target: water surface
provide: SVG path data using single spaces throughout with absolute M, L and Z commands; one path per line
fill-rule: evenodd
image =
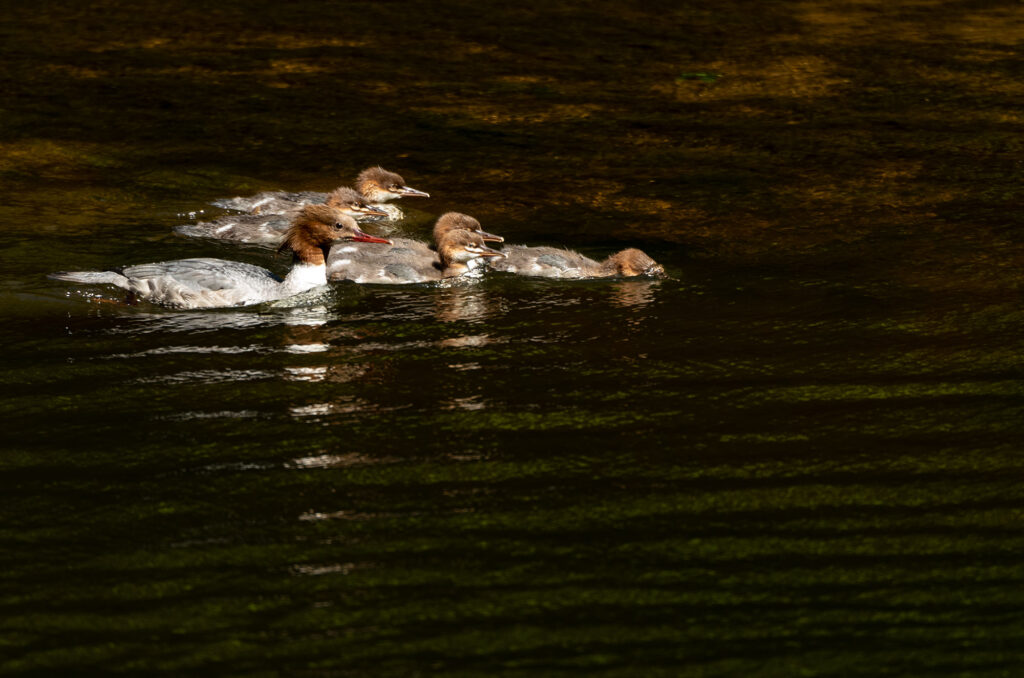
M 585 3 L 499 8 L 467 3 L 161 3 L 15 3 L 3 28 L 0 118 L 0 291 L 3 401 L 0 671 L 13 675 L 95 672 L 182 675 L 1014 676 L 1024 670 L 1021 550 L 1024 404 L 1024 313 L 1021 309 L 1021 9 L 1018 3 L 809 3 Z M 196 312 L 124 305 L 113 290 L 79 289 L 46 279 L 47 272 L 213 255 L 285 270 L 266 250 L 180 239 L 170 231 L 216 198 L 274 188 L 329 190 L 378 162 L 434 196 L 415 204 L 414 235 L 445 210 L 467 211 L 510 242 L 569 246 L 597 258 L 637 245 L 667 267 L 664 280 L 551 281 L 492 275 L 477 283 L 440 288 L 339 285 L 299 304 Z

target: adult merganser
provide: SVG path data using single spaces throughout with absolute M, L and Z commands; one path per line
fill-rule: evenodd
M 597 262 L 573 251 L 551 247 L 506 246 L 503 250 L 507 257 L 489 262 L 491 267 L 495 270 L 529 276 L 580 279 L 619 276 L 628 277 L 646 275 L 651 276 L 664 275 L 664 268 L 640 250 L 633 248 L 624 249 L 610 256 L 604 262 Z
M 434 237 L 437 244 L 436 253 L 425 242 L 404 238 L 394 239 L 392 246 L 372 249 L 351 245 L 336 246 L 331 251 L 328 261 L 328 277 L 332 280 L 349 280 L 359 283 L 402 284 L 437 281 L 443 278 L 457 277 L 482 268 L 484 259 L 503 256 L 503 253 L 487 247 L 485 241 L 504 241 L 501 237 L 483 231 L 476 219 L 464 214 L 451 212 L 440 216 L 434 229 Z
M 271 247 L 279 246 L 296 215 L 297 211 L 303 209 L 300 203 L 286 203 L 291 206 L 285 211 L 280 213 L 233 215 L 226 215 L 212 221 L 180 225 L 174 228 L 175 232 L 183 236 L 215 239 Z M 386 216 L 384 211 L 371 207 L 360 194 L 350 188 L 341 187 L 326 195 L 325 204 L 337 209 L 347 216 L 358 219 Z
M 378 167 L 373 167 L 362 171 L 357 178 L 355 188 L 367 202 L 374 203 L 373 207 L 385 213 L 382 216 L 394 221 L 403 218 L 401 210 L 395 207 L 380 204 L 405 196 L 414 196 L 429 197 L 428 193 L 406 186 L 401 176 Z M 210 204 L 227 209 L 258 214 L 275 214 L 285 212 L 303 204 L 314 204 L 323 203 L 328 199 L 329 194 L 308 191 L 291 193 L 282 191 L 260 193 L 249 197 L 239 197 L 215 200 Z
M 308 205 L 296 215 L 279 251 L 290 250 L 294 253 L 293 266 L 284 280 L 260 266 L 212 258 L 194 258 L 131 266 L 119 271 L 89 271 L 52 273 L 49 278 L 84 284 L 113 284 L 151 302 L 173 308 L 208 308 L 249 305 L 286 298 L 327 284 L 326 259 L 332 241 L 343 239 L 373 243 L 389 243 L 384 239 L 370 236 L 361 231 L 354 220 L 334 208 L 324 205 Z

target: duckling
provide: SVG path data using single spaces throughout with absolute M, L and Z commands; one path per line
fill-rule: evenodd
M 213 239 L 269 247 L 277 247 L 281 243 L 285 233 L 290 227 L 297 212 L 302 209 L 302 204 L 289 202 L 287 210 L 279 213 L 232 215 L 226 215 L 209 222 L 202 222 L 177 226 L 173 230 L 181 236 Z M 372 207 L 352 188 L 341 187 L 326 195 L 324 204 L 339 210 L 344 214 L 355 219 L 362 219 L 386 216 L 384 211 Z
M 408 196 L 430 197 L 428 193 L 406 186 L 401 176 L 377 166 L 365 169 L 357 177 L 355 188 L 362 195 L 364 202 L 373 203 L 378 215 L 394 222 L 404 217 L 401 210 L 393 206 L 380 205 L 391 200 Z M 259 193 L 253 196 L 214 200 L 211 204 L 222 208 L 254 214 L 276 214 L 283 213 L 303 204 L 315 204 L 324 203 L 328 198 L 329 194 L 308 191 L 296 192 L 272 191 Z
M 395 205 L 386 204 L 390 201 L 406 197 L 429 197 L 428 193 L 406 186 L 403 177 L 378 166 L 365 169 L 358 176 L 355 183 L 356 190 L 370 202 L 376 208 L 386 212 L 388 221 L 398 221 L 404 218 L 404 212 Z
M 503 256 L 501 252 L 486 246 L 485 241 L 503 241 L 501 237 L 483 231 L 477 219 L 461 213 L 451 212 L 440 216 L 434 229 L 434 237 L 437 244 L 436 253 L 424 242 L 404 238 L 394 239 L 392 246 L 376 250 L 354 245 L 344 245 L 333 248 L 328 261 L 328 277 L 332 280 L 349 280 L 360 283 L 401 284 L 436 281 L 441 279 L 460 276 L 482 269 L 484 259 Z
M 495 270 L 527 276 L 574 279 L 620 276 L 624 277 L 641 276 L 659 276 L 664 274 L 664 268 L 639 249 L 633 248 L 624 249 L 610 256 L 602 262 L 597 262 L 571 250 L 548 247 L 506 246 L 502 251 L 507 255 L 503 259 L 489 261 L 490 267 Z

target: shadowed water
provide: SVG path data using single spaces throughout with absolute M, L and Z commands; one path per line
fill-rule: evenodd
M 0 674 L 110 673 L 177 675 L 1017 676 L 1024 669 L 1023 570 L 1024 311 L 1021 307 L 1021 6 L 1007 2 L 822 3 L 564 3 L 547 7 L 485 7 L 471 3 L 163 3 L 14 3 L 2 33 L 0 124 L 0 371 L 3 441 L 0 456 Z M 404 203 L 407 232 L 425 237 L 436 214 L 463 210 L 512 243 L 567 246 L 595 258 L 636 245 L 666 267 L 665 279 L 550 281 L 496 274 L 458 286 L 337 286 L 294 302 L 228 310 L 178 311 L 125 303 L 118 291 L 49 281 L 45 274 L 205 255 L 288 269 L 267 250 L 177 238 L 172 226 L 221 214 L 210 200 L 270 189 L 331 190 L 377 162 L 433 197 Z

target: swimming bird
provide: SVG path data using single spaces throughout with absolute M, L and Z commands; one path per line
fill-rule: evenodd
M 276 247 L 280 245 L 296 214 L 303 206 L 299 203 L 287 202 L 288 208 L 282 212 L 272 212 L 265 214 L 226 215 L 212 221 L 180 225 L 174 228 L 174 232 L 187 237 L 207 238 L 268 247 Z M 386 216 L 384 211 L 371 207 L 361 195 L 351 188 L 341 187 L 326 195 L 324 204 L 337 209 L 347 216 L 358 219 Z M 278 205 L 275 201 L 266 204 Z
M 504 247 L 502 251 L 507 255 L 503 259 L 489 261 L 490 267 L 495 270 L 527 276 L 573 279 L 610 277 L 657 276 L 664 274 L 664 268 L 639 249 L 633 248 L 624 249 L 610 256 L 602 262 L 597 262 L 574 251 L 552 247 L 530 247 L 513 245 Z
M 501 237 L 483 231 L 477 219 L 461 213 L 449 212 L 439 218 L 432 232 L 437 246 L 436 252 L 425 242 L 404 238 L 393 239 L 391 247 L 369 248 L 356 245 L 339 245 L 332 248 L 328 262 L 328 277 L 332 280 L 350 280 L 358 283 L 401 284 L 436 281 L 441 279 L 460 276 L 482 269 L 485 259 L 503 256 L 502 252 L 487 247 L 485 241 L 502 242 Z
M 378 166 L 365 169 L 358 176 L 355 183 L 355 189 L 371 203 L 376 208 L 386 212 L 388 221 L 400 221 L 404 216 L 403 211 L 395 205 L 387 204 L 392 200 L 408 197 L 429 197 L 428 193 L 407 186 L 402 176 Z
M 370 236 L 360 230 L 353 219 L 334 208 L 324 205 L 308 205 L 295 216 L 279 251 L 293 251 L 293 265 L 286 277 L 282 279 L 264 268 L 245 263 L 211 258 L 194 258 L 130 266 L 121 270 L 62 272 L 50 274 L 49 278 L 83 284 L 110 284 L 127 290 L 133 295 L 159 305 L 183 309 L 210 308 L 249 305 L 286 298 L 327 284 L 326 259 L 332 242 L 341 239 L 370 243 L 389 243 L 384 239 Z
M 389 220 L 396 221 L 404 216 L 401 210 L 394 206 L 384 205 L 388 201 L 408 196 L 430 197 L 428 193 L 406 186 L 403 177 L 378 166 L 364 169 L 356 179 L 355 190 L 362 195 L 364 201 L 370 203 Z M 324 203 L 328 199 L 329 194 L 308 191 L 296 192 L 273 191 L 260 193 L 253 196 L 214 200 L 212 204 L 226 209 L 257 214 L 275 214 L 285 212 L 300 205 Z
M 372 266 L 383 257 L 392 255 L 405 257 L 424 258 L 428 262 L 437 260 L 436 247 L 422 241 L 410 238 L 392 238 L 392 248 L 368 248 L 342 249 L 328 260 L 329 278 L 341 264 L 333 262 L 347 259 Z M 483 230 L 478 220 L 471 216 L 457 212 L 447 212 L 437 219 L 432 234 L 434 243 L 440 243 L 446 233 L 456 230 L 466 230 L 480 235 L 483 240 L 489 242 L 504 242 L 503 238 Z

